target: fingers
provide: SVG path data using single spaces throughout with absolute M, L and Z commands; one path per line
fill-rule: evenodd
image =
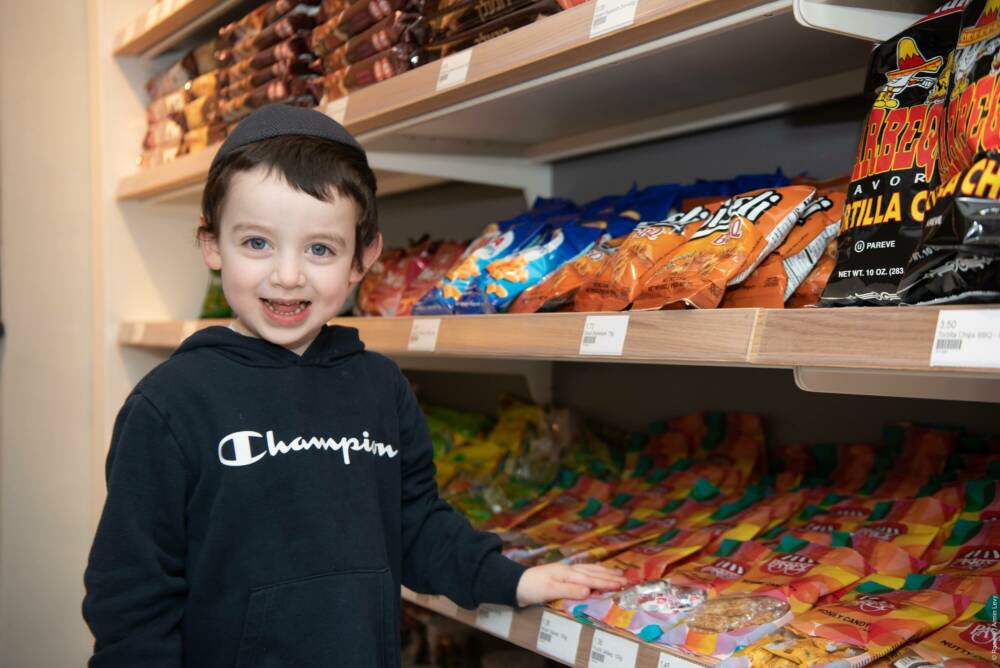
M 617 581 L 626 582 L 625 578 L 621 571 L 593 564 L 582 564 L 572 567 L 578 570 L 585 572 L 594 576 Z
M 608 590 L 617 589 L 624 584 L 624 580 L 614 579 L 610 577 L 597 576 L 577 569 L 570 568 L 558 577 L 562 581 L 585 586 L 591 589 Z
M 589 598 L 591 593 L 590 588 L 584 585 L 554 580 L 548 583 L 546 594 L 546 600 L 566 599 L 577 600 L 583 600 Z

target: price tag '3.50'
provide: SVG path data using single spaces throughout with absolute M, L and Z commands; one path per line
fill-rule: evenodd
M 1000 309 L 943 309 L 939 314 L 929 365 L 939 367 L 959 367 L 1000 368 Z

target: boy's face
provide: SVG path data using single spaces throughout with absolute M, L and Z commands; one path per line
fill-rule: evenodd
M 381 237 L 365 250 L 362 269 L 354 263 L 357 206 L 353 200 L 337 194 L 331 202 L 324 202 L 291 188 L 278 173 L 268 174 L 262 167 L 232 175 L 221 216 L 218 239 L 203 237 L 202 250 L 206 263 L 212 269 L 221 270 L 224 294 L 236 317 L 235 328 L 242 333 L 258 337 L 302 355 L 325 323 L 339 313 L 353 285 L 357 283 L 381 252 Z

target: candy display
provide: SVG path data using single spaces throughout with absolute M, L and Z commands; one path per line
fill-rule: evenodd
M 645 641 L 732 667 L 855 666 L 913 656 L 979 658 L 976 641 L 953 639 L 974 628 L 981 641 L 989 630 L 974 625 L 1000 586 L 1000 539 L 993 521 L 1000 512 L 1000 483 L 985 473 L 1000 471 L 1000 442 L 963 433 L 962 429 L 905 423 L 886 427 L 882 443 L 765 446 L 761 420 L 751 414 L 699 412 L 652 424 L 648 432 L 617 436 L 624 447 L 593 446 L 595 427 L 579 428 L 567 439 L 555 439 L 565 428 L 552 428 L 560 412 L 507 399 L 495 423 L 481 416 L 431 411 L 437 459 L 449 473 L 439 479 L 446 497 L 478 525 L 498 532 L 507 555 L 527 565 L 547 563 L 597 563 L 622 570 L 630 584 L 620 591 L 597 594 L 590 599 L 555 601 L 549 607 L 579 621 L 630 633 Z M 532 458 L 544 458 L 550 468 L 525 465 Z

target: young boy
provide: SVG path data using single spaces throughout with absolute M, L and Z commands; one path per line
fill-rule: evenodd
M 312 110 L 273 104 L 252 114 L 233 131 L 214 159 L 205 188 L 199 237 L 206 265 L 222 271 L 223 290 L 237 318 L 230 328 L 212 327 L 194 335 L 132 390 L 117 418 L 107 462 L 108 495 L 85 575 L 84 615 L 97 641 L 90 666 L 307 668 L 314 667 L 366 668 L 399 665 L 400 586 L 447 596 L 466 609 L 487 602 L 522 606 L 559 598 L 577 598 L 625 584 L 619 573 L 595 566 L 549 565 L 526 569 L 502 556 L 496 535 L 476 531 L 437 496 L 429 432 L 409 386 L 393 361 L 365 350 L 355 329 L 326 326 L 382 250 L 375 209 L 375 180 L 361 146 L 336 122 Z

